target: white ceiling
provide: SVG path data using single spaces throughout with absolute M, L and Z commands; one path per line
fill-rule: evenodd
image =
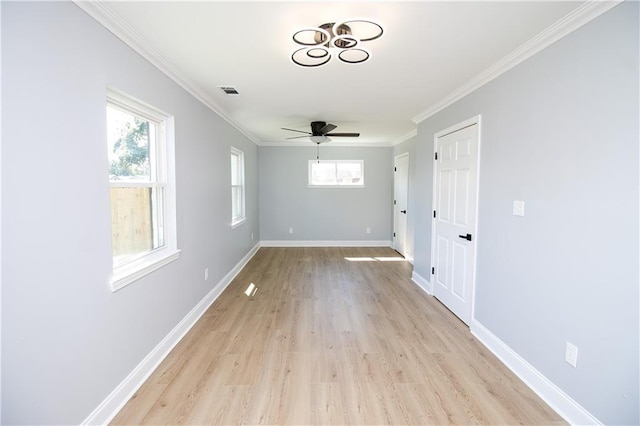
M 361 138 L 334 138 L 333 144 L 390 145 L 415 134 L 417 120 L 504 70 L 533 40 L 551 32 L 557 22 L 585 7 L 585 2 L 525 1 L 501 2 L 402 2 L 337 2 L 213 1 L 117 2 L 100 3 L 103 24 L 122 37 L 162 68 L 257 143 L 265 145 L 286 143 L 285 138 L 299 135 L 279 129 L 285 127 L 308 131 L 310 121 L 325 121 L 339 125 L 335 132 L 361 132 Z M 321 68 L 300 68 L 288 59 L 295 46 L 291 36 L 296 30 L 355 17 L 366 17 L 383 25 L 385 32 L 381 38 L 365 43 L 373 55 L 370 61 L 360 64 L 344 64 L 335 59 Z M 241 96 L 227 96 L 218 88 L 222 85 L 236 86 Z M 312 144 L 305 139 L 297 139 L 295 144 Z

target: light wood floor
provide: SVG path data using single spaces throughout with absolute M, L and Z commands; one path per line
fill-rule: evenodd
M 411 265 L 403 261 L 381 261 L 373 258 L 399 257 L 390 248 L 262 248 L 115 418 L 113 424 L 523 424 L 564 423 L 561 419 L 472 336 L 467 327 L 435 299 L 426 295 L 410 280 Z M 243 292 L 253 282 L 258 290 L 250 297 Z

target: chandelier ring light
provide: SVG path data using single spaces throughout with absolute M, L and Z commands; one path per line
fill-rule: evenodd
M 355 64 L 367 61 L 371 56 L 371 52 L 360 45 L 364 42 L 371 41 L 382 36 L 383 32 L 382 26 L 370 20 L 364 19 L 351 19 L 341 22 L 323 24 L 316 28 L 305 28 L 293 33 L 293 41 L 301 47 L 292 52 L 291 59 L 294 64 L 303 67 L 318 67 L 324 65 L 332 59 L 332 50 L 337 50 L 336 56 L 341 62 Z

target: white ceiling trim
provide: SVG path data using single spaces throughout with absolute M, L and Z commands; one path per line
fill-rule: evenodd
M 395 146 L 415 136 L 417 136 L 417 129 L 414 129 L 414 130 L 395 140 L 391 143 L 391 146 Z
M 603 1 L 595 0 L 585 3 L 563 18 L 476 76 L 441 100 L 413 118 L 412 121 L 417 124 L 428 118 L 469 94 L 530 57 L 594 19 L 622 2 L 622 0 Z
M 330 142 L 320 143 L 320 149 L 331 146 L 336 147 L 358 147 L 381 148 L 389 148 L 392 146 L 387 142 L 376 143 L 374 142 L 361 143 L 353 142 L 345 142 L 334 141 Z M 264 142 L 259 144 L 260 147 L 295 147 L 316 148 L 316 144 L 312 142 L 308 141 L 302 141 L 300 142 L 274 142 L 266 143 Z
M 230 124 L 258 146 L 259 141 L 223 112 L 221 108 L 183 71 L 165 56 L 142 36 L 102 0 L 89 1 L 83 0 L 72 0 L 75 4 L 135 51 L 197 99 Z

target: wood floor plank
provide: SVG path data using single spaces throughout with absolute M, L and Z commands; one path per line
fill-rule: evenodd
M 120 412 L 117 417 L 113 420 L 112 425 L 142 424 L 145 417 L 149 411 L 154 405 L 166 388 L 166 384 L 151 383 L 147 382 L 144 386 L 133 395 L 130 401 Z
M 252 259 L 113 420 L 112 424 L 312 424 L 319 425 L 366 424 L 563 424 L 562 419 L 555 413 L 470 334 L 468 328 L 434 298 L 425 294 L 410 279 L 412 267 L 390 248 L 303 248 L 261 248 Z M 254 287 L 254 293 L 244 293 L 251 283 Z

